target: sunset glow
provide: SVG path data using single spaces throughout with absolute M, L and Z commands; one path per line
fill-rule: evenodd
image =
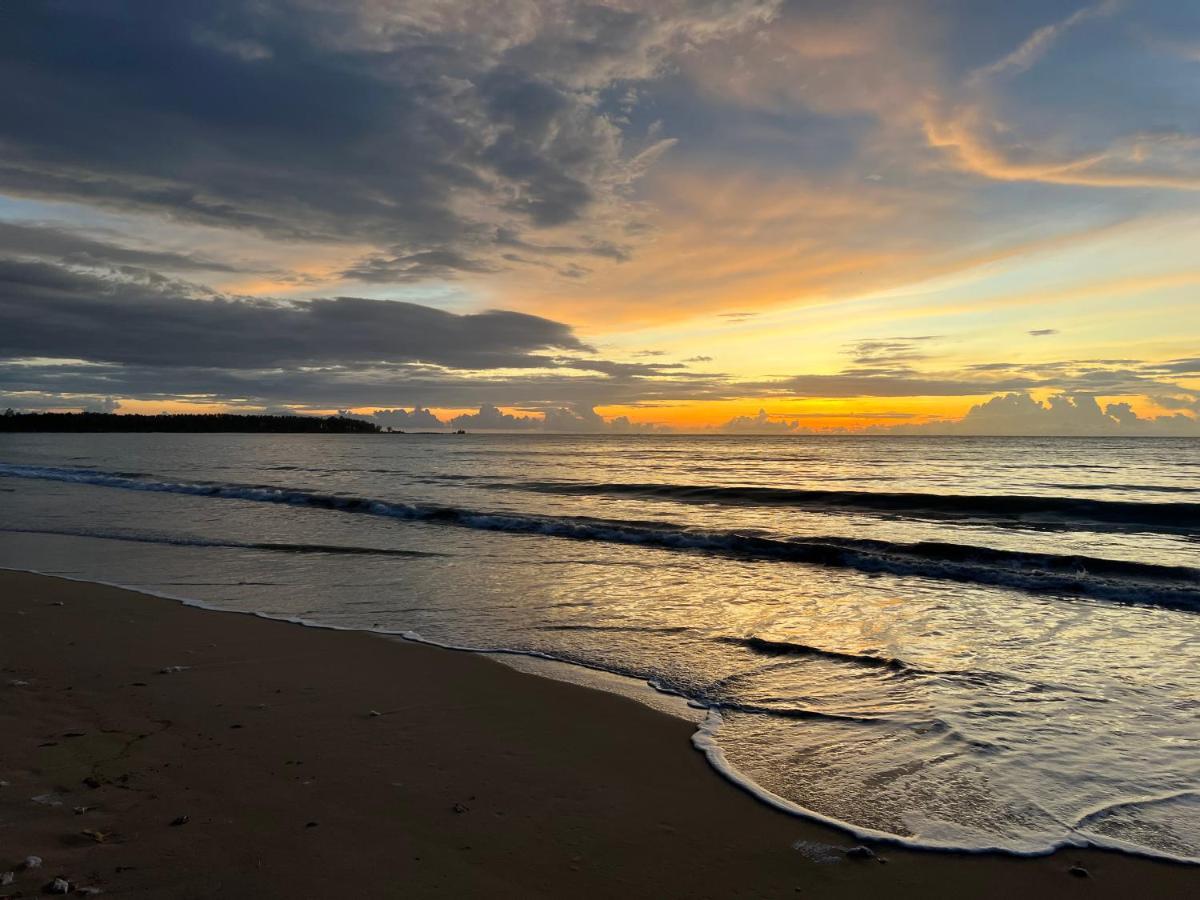
M 675 1 L 597 7 L 510 1 L 469 14 L 462 4 L 273 4 L 220 11 L 202 4 L 147 14 L 136 29 L 104 5 L 77 4 L 69 18 L 29 9 L 5 20 L 3 75 L 41 97 L 36 110 L 10 94 L 0 111 L 1 403 L 21 409 L 274 410 L 307 413 L 392 411 L 393 426 L 439 427 L 790 432 L 902 429 L 1167 434 L 1200 434 L 1200 268 L 1200 135 L 1195 130 L 1200 21 L 1186 3 L 1017 3 L 995 8 L 868 2 L 833 5 L 751 0 L 695 8 Z M 1027 413 L 1000 421 L 987 401 L 1013 396 Z M 114 57 L 136 61 L 140 90 Z M 55 54 L 60 43 L 80 46 L 69 60 Z M 91 37 L 63 43 L 62 27 Z

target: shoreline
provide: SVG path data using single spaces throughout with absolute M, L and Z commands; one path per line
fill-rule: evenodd
M 1043 856 L 913 849 L 886 840 L 869 843 L 888 863 L 844 856 L 856 839 L 839 828 L 771 808 L 746 788 L 721 778 L 703 754 L 687 749 L 694 724 L 616 694 L 498 665 L 482 651 L 450 652 L 427 643 L 378 639 L 383 635 L 324 626 L 304 627 L 254 614 L 221 615 L 205 604 L 65 578 L 0 570 L 0 619 L 4 624 L 1 730 L 11 736 L 0 763 L 0 873 L 32 853 L 46 859 L 40 883 L 18 873 L 18 887 L 28 893 L 57 874 L 125 896 L 203 897 L 217 878 L 224 896 L 325 896 L 348 890 L 368 896 L 472 891 L 487 896 L 741 896 L 861 896 L 886 889 L 894 896 L 1123 896 L 1150 888 L 1156 897 L 1186 896 L 1200 881 L 1197 867 L 1092 847 L 1067 849 Z M 430 785 L 391 779 L 384 771 L 437 773 Z M 107 734 L 135 735 L 115 757 Z M 408 841 L 424 851 L 403 860 L 394 847 Z M 68 777 L 87 768 L 98 787 Z M 98 808 L 76 817 L 71 810 L 95 799 Z M 293 820 L 278 836 L 262 824 Z M 29 799 L 61 796 L 58 807 Z M 303 780 L 289 756 L 305 759 Z M 166 824 L 186 813 L 186 828 Z M 84 830 L 120 838 L 80 837 Z M 337 791 L 308 790 L 333 783 Z M 1069 874 L 1079 864 L 1088 877 Z
M 29 570 L 0 567 L 0 574 L 10 572 L 110 588 L 167 601 L 210 612 L 244 616 L 311 629 L 369 635 L 388 640 L 428 647 L 448 652 L 482 656 L 521 673 L 618 696 L 694 726 L 689 745 L 704 756 L 715 774 L 767 807 L 840 833 L 847 840 L 866 842 L 882 848 L 893 847 L 920 852 L 1024 858 L 1039 858 L 1081 849 L 1089 849 L 1196 868 L 1200 876 L 1200 862 L 1156 852 L 1116 840 L 1106 844 L 1081 835 L 1077 842 L 1065 840 L 1044 849 L 1022 851 L 999 847 L 966 847 L 913 839 L 849 823 L 809 809 L 763 787 L 728 762 L 716 738 L 721 725 L 719 710 L 694 704 L 693 699 L 637 677 L 535 651 L 500 648 L 479 648 L 437 641 L 410 630 L 400 631 L 340 626 L 299 617 L 274 616 L 251 610 L 229 609 L 186 596 L 148 590 L 136 586 Z M 713 715 L 718 718 L 710 728 Z

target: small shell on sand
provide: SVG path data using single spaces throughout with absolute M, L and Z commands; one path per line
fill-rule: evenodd
M 22 868 L 27 870 L 41 867 L 43 862 L 41 857 L 34 855 L 30 855 L 23 862 Z
M 164 667 L 159 670 L 159 674 L 172 674 L 188 670 L 191 667 L 182 665 L 173 665 Z

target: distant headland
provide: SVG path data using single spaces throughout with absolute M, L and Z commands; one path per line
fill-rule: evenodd
M 0 432 L 31 433 L 35 432 L 78 433 L 122 432 L 137 433 L 165 432 L 176 433 L 309 433 L 364 434 L 380 433 L 383 429 L 378 425 L 367 421 L 341 416 L 321 417 L 281 415 L 227 414 L 172 414 L 150 415 L 87 412 L 73 413 L 19 413 L 9 410 L 0 415 Z

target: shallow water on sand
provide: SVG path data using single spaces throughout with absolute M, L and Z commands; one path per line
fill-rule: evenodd
M 717 747 L 737 773 L 797 807 L 858 827 L 928 844 L 1033 852 L 1084 840 L 1200 861 L 1200 444 L 1190 440 L 459 436 L 0 435 L 0 564 L 136 586 L 223 606 L 349 627 L 409 631 L 450 644 L 529 651 L 647 680 L 712 708 Z

